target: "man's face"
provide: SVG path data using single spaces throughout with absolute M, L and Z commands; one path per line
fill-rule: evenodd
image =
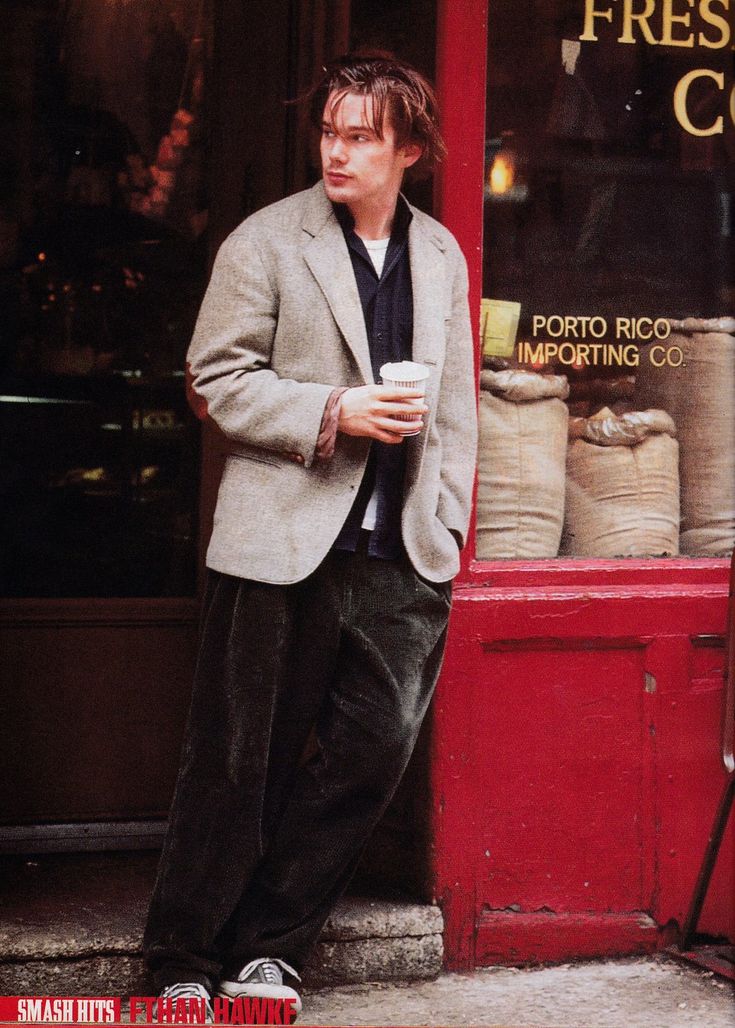
M 378 137 L 373 127 L 373 98 L 347 92 L 335 113 L 331 112 L 334 94 L 330 94 L 324 109 L 320 150 L 326 194 L 331 201 L 346 204 L 351 208 L 379 207 L 395 203 L 405 169 L 416 161 L 420 155 L 420 148 L 412 143 L 397 149 L 395 143 L 395 132 L 387 116 L 383 128 L 383 139 Z

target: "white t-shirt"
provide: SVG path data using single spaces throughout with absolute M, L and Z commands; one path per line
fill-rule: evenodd
M 381 275 L 389 242 L 389 238 L 376 240 L 362 240 L 367 250 L 368 254 L 379 277 Z

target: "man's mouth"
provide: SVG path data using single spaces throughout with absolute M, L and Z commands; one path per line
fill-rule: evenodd
M 327 177 L 333 182 L 338 184 L 347 181 L 350 176 L 338 171 L 332 170 L 327 170 Z

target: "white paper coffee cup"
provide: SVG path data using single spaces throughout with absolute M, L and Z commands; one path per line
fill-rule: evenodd
M 422 390 L 422 397 L 425 392 L 426 381 L 430 375 L 430 370 L 424 365 L 411 361 L 401 361 L 403 362 L 386 363 L 380 369 L 381 380 L 384 385 L 408 388 L 415 388 Z M 403 421 L 421 420 L 422 414 L 396 414 L 395 419 Z M 408 403 L 424 404 L 422 398 L 411 398 L 404 401 Z M 406 435 L 416 435 L 422 430 L 418 428 L 413 432 L 402 433 Z

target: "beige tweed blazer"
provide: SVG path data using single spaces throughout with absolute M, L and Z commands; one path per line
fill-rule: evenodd
M 187 358 L 194 391 L 232 444 L 219 491 L 206 565 L 230 575 L 273 583 L 294 583 L 308 576 L 325 557 L 346 519 L 364 472 L 371 440 L 339 434 L 334 456 L 326 462 L 313 459 L 326 400 L 335 386 L 359 386 L 373 381 L 364 317 L 345 238 L 321 183 L 249 216 L 221 245 Z M 408 449 L 402 520 L 403 543 L 417 572 L 431 581 L 445 581 L 456 574 L 469 518 L 476 452 L 476 409 L 466 264 L 454 237 L 434 219 L 414 208 L 408 238 L 414 307 L 413 358 L 432 369 L 426 394 L 429 412 L 423 432 L 400 443 Z

